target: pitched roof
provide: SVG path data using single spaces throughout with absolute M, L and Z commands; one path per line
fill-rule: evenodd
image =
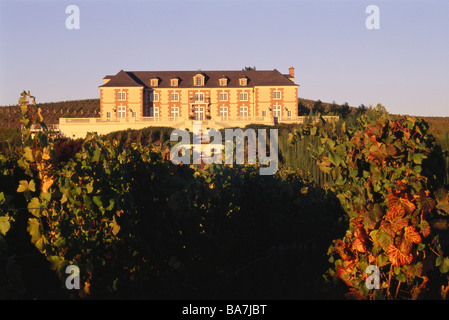
M 205 76 L 205 83 L 203 87 L 208 88 L 219 86 L 219 79 L 224 77 L 228 78 L 228 82 L 227 87 L 242 87 L 238 80 L 245 77 L 248 79 L 246 87 L 263 86 L 298 86 L 279 71 L 275 69 L 273 70 L 252 70 L 230 71 L 140 71 L 126 71 L 121 70 L 116 76 L 106 76 L 105 79 L 110 79 L 108 82 L 100 87 L 142 86 L 151 87 L 150 79 L 159 78 L 158 87 L 165 88 L 171 87 L 170 80 L 175 77 L 179 78 L 178 87 L 183 88 L 191 88 L 196 87 L 193 80 L 195 75 L 201 74 Z
M 104 78 L 111 79 L 105 84 L 101 86 L 103 87 L 107 86 L 112 87 L 140 87 L 145 85 L 137 78 L 133 75 L 128 73 L 123 70 L 119 71 L 116 75 L 112 77 L 108 76 Z

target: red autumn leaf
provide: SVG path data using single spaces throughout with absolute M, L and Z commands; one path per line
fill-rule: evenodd
M 407 226 L 409 221 L 406 219 L 401 218 L 397 218 L 392 221 L 391 222 L 392 229 L 396 232 L 398 232 Z
M 388 144 L 387 147 L 386 152 L 387 150 L 387 155 L 390 156 L 396 156 L 398 153 L 398 151 L 396 147 L 391 144 Z
M 379 123 L 374 126 L 372 126 L 368 127 L 365 131 L 366 134 L 371 137 L 373 135 L 380 137 L 382 134 L 382 130 L 384 126 L 383 124 Z
M 421 209 L 423 210 L 423 213 L 430 213 L 435 206 L 436 204 L 435 200 L 430 197 L 428 197 L 428 191 L 421 190 L 418 195 L 419 195 L 417 202 L 421 205 Z
M 420 229 L 421 233 L 423 236 L 425 238 L 430 235 L 431 231 L 430 225 L 429 224 L 426 220 L 422 220 L 420 224 Z
M 403 255 L 409 255 L 413 247 L 413 243 L 409 241 L 406 237 L 402 237 L 399 247 L 399 249 Z
M 373 145 L 373 146 L 370 147 L 368 157 L 367 155 L 367 159 L 370 161 L 381 162 L 387 157 L 386 149 L 386 145 L 382 145 L 379 147 Z
M 407 265 L 411 263 L 413 259 L 413 255 L 411 254 L 404 254 L 397 248 L 392 244 L 390 244 L 386 251 L 388 255 L 389 260 L 391 261 L 393 266 L 396 266 Z
M 367 237 L 367 235 L 363 226 L 360 222 L 353 220 L 352 219 L 351 224 L 354 230 L 353 234 L 355 238 L 355 239 L 352 243 L 352 250 L 359 251 L 357 252 L 365 253 L 366 251 L 366 244 L 365 244 Z
M 390 194 L 388 198 L 388 208 L 389 210 L 387 214 L 387 220 L 391 220 L 395 218 L 396 217 L 401 217 L 405 214 L 407 215 L 413 213 L 414 209 L 416 208 L 414 204 L 406 198 L 398 197 L 393 194 Z
M 366 246 L 364 242 L 359 238 L 357 238 L 353 241 L 352 245 L 352 249 L 357 251 L 361 253 L 365 253 L 366 251 Z
M 349 270 L 338 264 L 336 272 L 337 277 L 344 281 L 345 282 L 347 286 L 352 287 L 353 285 L 351 281 L 351 278 Z
M 362 240 L 363 242 L 366 237 L 366 233 L 364 229 L 363 230 L 363 225 L 359 222 L 355 220 L 352 220 L 351 223 L 353 227 L 354 231 L 354 235 L 356 238 L 360 238 L 364 239 Z
M 407 226 L 404 230 L 404 235 L 405 237 L 409 242 L 418 244 L 419 243 L 422 241 L 421 237 L 417 231 L 416 233 L 415 227 L 411 226 Z
M 396 232 L 392 229 L 391 223 L 383 220 L 384 221 L 381 221 L 380 229 L 385 233 L 391 237 L 394 237 Z
M 399 217 L 395 217 L 392 219 L 388 219 L 388 213 L 386 217 L 387 221 L 382 221 L 381 226 L 387 234 L 394 237 L 395 234 L 400 231 L 408 225 L 409 221 L 409 220 Z

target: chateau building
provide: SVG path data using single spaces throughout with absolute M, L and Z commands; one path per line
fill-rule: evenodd
M 142 71 L 126 72 L 122 70 L 114 76 L 106 76 L 100 88 L 101 114 L 102 119 L 114 119 L 132 117 L 138 118 L 149 117 L 157 121 L 164 121 L 179 122 L 189 120 L 199 120 L 204 121 L 211 120 L 224 123 L 235 120 L 247 121 L 252 120 L 272 122 L 275 118 L 280 119 L 290 119 L 297 117 L 298 95 L 298 85 L 294 83 L 294 68 L 290 67 L 289 74 L 285 75 L 276 70 L 264 71 L 249 70 L 248 71 Z
M 287 74 L 283 74 L 276 70 L 200 71 L 120 71 L 115 75 L 108 75 L 103 78 L 103 84 L 99 86 L 100 92 L 100 118 L 60 118 L 59 126 L 61 133 L 69 137 L 84 137 L 87 132 L 95 131 L 100 134 L 129 129 L 140 129 L 151 126 L 163 126 L 181 129 L 192 129 L 194 121 L 201 121 L 203 129 L 212 128 L 242 127 L 254 123 L 272 125 L 279 123 L 302 123 L 305 117 L 298 117 L 298 84 L 295 84 L 295 69 L 290 67 Z

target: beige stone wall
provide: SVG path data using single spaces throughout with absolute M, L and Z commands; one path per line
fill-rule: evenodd
M 296 117 L 298 114 L 298 91 L 297 87 L 288 86 L 280 87 L 256 87 L 256 102 L 257 116 L 261 117 L 265 111 L 266 116 L 271 117 L 273 116 L 273 105 L 281 105 L 281 117 L 284 118 L 288 115 L 287 111 L 291 111 L 291 117 Z M 278 91 L 282 93 L 280 99 L 273 99 L 273 91 Z
M 178 129 L 186 129 L 193 130 L 194 121 L 170 121 L 166 120 L 152 121 L 148 118 L 141 119 L 127 118 L 109 121 L 97 118 L 59 118 L 59 131 L 65 136 L 71 138 L 84 138 L 88 132 L 95 132 L 100 135 L 107 134 L 111 132 L 130 129 L 137 130 L 152 126 L 177 128 Z M 225 122 L 210 120 L 202 122 L 202 129 L 213 128 L 218 129 L 236 127 L 243 127 L 249 124 L 256 123 L 270 125 L 274 124 L 272 119 L 265 118 L 264 120 L 249 120 L 245 121 L 239 120 L 232 120 Z M 281 119 L 279 123 L 303 123 L 308 117 L 303 116 L 292 119 Z M 339 121 L 339 116 L 324 116 L 325 121 Z M 319 117 L 314 117 L 314 121 L 320 121 Z
M 101 87 L 100 90 L 100 106 L 101 118 L 106 119 L 107 117 L 107 112 L 111 112 L 111 119 L 116 119 L 118 111 L 118 106 L 126 106 L 126 116 L 129 117 L 131 116 L 131 110 L 137 114 L 135 115 L 139 117 L 143 116 L 143 87 Z M 117 99 L 117 92 L 126 92 L 126 99 L 123 101 Z

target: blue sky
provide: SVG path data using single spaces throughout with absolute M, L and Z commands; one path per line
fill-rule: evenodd
M 391 113 L 430 116 L 449 116 L 449 1 L 445 0 L 332 0 L 139 0 L 40 1 L 0 0 L 0 105 L 16 104 L 21 90 L 30 90 L 39 103 L 99 97 L 99 87 L 104 76 L 122 70 L 239 70 L 246 66 L 255 66 L 260 70 L 277 69 L 286 74 L 290 65 L 295 67 L 300 97 L 342 104 L 346 102 L 353 106 L 384 104 Z M 380 10 L 380 30 L 367 30 L 365 21 L 369 15 L 364 12 L 368 5 L 377 5 Z M 66 29 L 66 7 L 73 4 L 80 8 L 80 30 Z

